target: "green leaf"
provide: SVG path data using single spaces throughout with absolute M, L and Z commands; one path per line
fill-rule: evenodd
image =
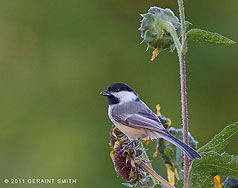
M 198 159 L 193 161 L 191 170 L 189 176 L 192 180 L 192 187 L 202 187 L 200 188 L 209 187 L 213 187 L 214 185 L 214 176 L 218 175 L 222 178 L 220 179 L 224 179 L 228 176 L 232 178 L 237 179 L 238 177 L 238 156 L 235 156 L 227 154 L 228 153 L 219 154 L 213 151 L 206 153 L 201 153 L 202 157 L 202 159 Z
M 226 127 L 218 134 L 208 143 L 202 147 L 198 149 L 198 152 L 202 152 L 215 151 L 217 152 L 222 150 L 232 140 L 236 138 L 238 138 L 238 122 L 235 123 L 230 125 Z
M 195 41 L 201 42 L 207 44 L 227 45 L 231 45 L 236 43 L 230 39 L 227 38 L 217 33 L 215 33 L 199 29 L 192 29 L 187 32 L 187 39 L 191 39 Z
M 152 187 L 154 188 L 161 188 L 163 187 L 159 184 L 157 184 Z

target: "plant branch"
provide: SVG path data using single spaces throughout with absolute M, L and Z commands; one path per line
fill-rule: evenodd
M 146 152 L 143 144 L 141 140 L 139 141 L 140 143 L 140 147 L 141 147 L 143 151 L 142 153 L 142 157 L 147 163 L 148 161 L 148 165 L 151 169 L 152 167 L 152 166 L 150 162 L 149 158 Z M 152 176 L 152 180 L 154 184 L 157 184 L 157 180 Z
M 172 24 L 169 22 L 165 21 L 161 23 L 162 28 L 168 31 L 172 37 L 176 48 L 179 55 L 180 52 L 181 54 L 181 44 L 177 35 L 176 30 Z
M 162 184 L 167 188 L 176 188 L 168 182 L 159 175 L 150 167 L 144 162 L 142 160 L 138 159 L 137 160 L 136 158 L 135 163 L 139 164 L 149 173 L 158 181 Z
M 185 47 L 186 36 L 185 17 L 183 2 L 183 0 L 178 0 L 178 5 L 179 9 L 181 26 L 182 42 L 182 50 L 180 54 L 179 53 L 180 71 L 181 91 L 181 97 L 182 109 L 182 113 L 183 133 L 183 138 L 185 143 L 188 144 L 188 127 L 187 108 L 187 102 L 186 83 L 186 73 L 185 56 L 186 52 Z M 185 154 L 184 156 L 184 188 L 188 188 L 188 184 L 189 166 L 189 160 L 187 156 Z

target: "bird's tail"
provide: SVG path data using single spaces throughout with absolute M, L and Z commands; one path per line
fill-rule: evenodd
M 161 134 L 160 133 L 160 137 L 161 137 L 170 142 L 179 148 L 192 160 L 196 159 L 197 158 L 201 158 L 200 154 L 191 147 L 183 142 L 177 138 L 169 134 L 163 134 L 165 133 Z

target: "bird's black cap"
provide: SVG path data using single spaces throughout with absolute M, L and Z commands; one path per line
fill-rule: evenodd
M 118 82 L 118 83 L 111 84 L 108 88 L 109 93 L 110 92 L 114 92 L 125 91 L 134 92 L 136 94 L 134 90 L 129 86 L 126 84 Z
M 115 83 L 111 85 L 110 85 L 107 90 L 101 92 L 99 93 L 103 96 L 106 96 L 108 100 L 109 105 L 114 104 L 118 104 L 120 101 L 121 100 L 110 93 L 116 92 L 125 91 L 133 92 L 136 96 L 137 95 L 133 89 L 129 86 L 123 83 Z M 139 100 L 139 99 L 140 98 L 136 99 Z

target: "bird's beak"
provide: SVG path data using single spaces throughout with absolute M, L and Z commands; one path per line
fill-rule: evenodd
M 100 95 L 105 96 L 110 96 L 110 92 L 109 94 L 108 90 L 105 90 L 101 92 L 100 91 Z

